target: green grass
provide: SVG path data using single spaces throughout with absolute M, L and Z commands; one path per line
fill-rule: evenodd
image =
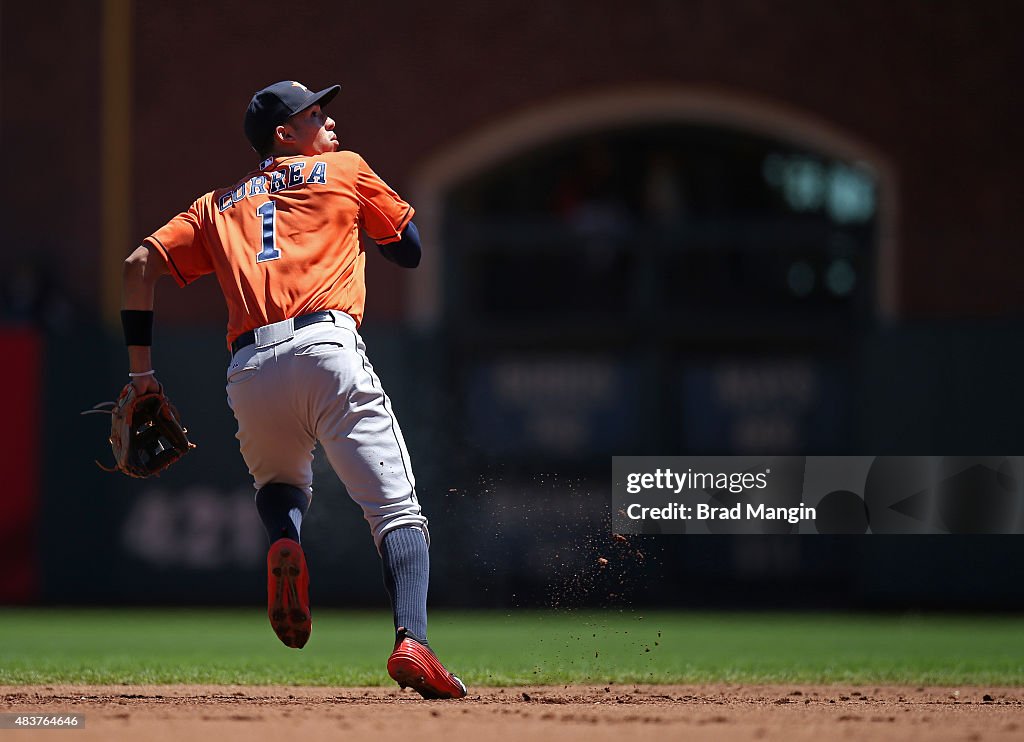
M 1024 685 L 1024 619 L 1017 617 L 972 617 L 677 613 L 655 612 L 493 612 L 459 613 L 435 611 L 431 617 L 431 642 L 447 665 L 471 685 L 595 683 L 803 682 L 884 683 L 923 685 Z M 151 683 L 280 684 L 334 686 L 390 684 L 383 665 L 390 650 L 388 614 L 321 611 L 314 614 L 314 634 L 304 651 L 290 650 L 280 645 L 258 607 L 244 610 L 38 610 L 4 609 L 0 614 L 0 684 L 51 683 Z

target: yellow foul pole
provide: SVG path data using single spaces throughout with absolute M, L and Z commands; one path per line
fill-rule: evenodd
M 131 236 L 131 32 L 132 0 L 102 0 L 101 65 L 102 104 L 101 121 L 101 255 L 100 298 L 103 319 L 112 330 L 120 326 L 119 312 L 121 301 L 121 267 L 124 259 L 134 246 L 130 244 Z

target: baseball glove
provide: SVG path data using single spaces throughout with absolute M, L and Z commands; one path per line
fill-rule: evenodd
M 114 457 L 114 467 L 107 467 L 97 463 L 104 471 L 120 471 L 132 477 L 145 478 L 157 474 L 175 462 L 195 446 L 187 437 L 187 431 L 181 424 L 177 410 L 163 393 L 162 386 L 160 391 L 139 395 L 134 386 L 130 382 L 122 390 L 116 401 L 100 403 L 82 414 L 106 413 L 111 415 L 111 431 L 109 439 Z

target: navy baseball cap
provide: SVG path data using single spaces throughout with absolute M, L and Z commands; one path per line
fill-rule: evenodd
M 333 85 L 318 92 L 311 91 L 303 84 L 293 81 L 280 81 L 255 93 L 249 104 L 245 115 L 244 126 L 246 136 L 253 147 L 261 155 L 269 148 L 275 128 L 293 115 L 315 104 L 326 105 L 340 92 L 340 85 Z

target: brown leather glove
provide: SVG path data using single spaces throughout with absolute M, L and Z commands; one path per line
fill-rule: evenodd
M 161 390 L 140 395 L 133 384 L 129 383 L 122 390 L 116 402 L 101 403 L 85 413 L 100 412 L 111 414 L 111 431 L 109 439 L 114 457 L 114 467 L 106 467 L 98 463 L 105 471 L 120 471 L 132 477 L 144 478 L 157 474 L 175 462 L 195 446 L 187 437 L 187 430 L 181 425 L 178 412 Z

